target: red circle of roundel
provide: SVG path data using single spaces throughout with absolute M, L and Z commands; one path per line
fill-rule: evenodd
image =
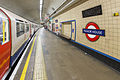
M 85 36 L 86 34 L 87 39 L 93 42 L 99 39 L 99 38 L 101 36 L 97 35 L 93 38 L 89 37 L 89 36 L 86 32 Z M 100 29 L 96 23 L 92 22 L 91 22 L 87 24 L 85 29 L 89 29 L 87 28 L 92 25 L 93 26 L 97 29 Z

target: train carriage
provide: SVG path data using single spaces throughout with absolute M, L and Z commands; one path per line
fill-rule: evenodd
M 35 24 L 15 14 L 5 9 L 0 7 L 0 80 L 1 80 L 2 77 L 8 69 L 12 66 L 13 66 L 13 65 L 21 53 L 22 49 L 23 50 L 30 39 L 31 38 L 30 35 L 34 35 L 33 34 L 35 31 L 35 26 L 31 26 L 34 25 L 35 25 Z

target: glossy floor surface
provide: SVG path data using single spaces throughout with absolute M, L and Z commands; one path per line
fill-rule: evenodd
M 40 34 L 42 42 L 44 56 L 45 58 L 46 68 L 47 70 L 48 80 L 120 80 L 120 73 L 116 71 L 113 70 L 113 69 L 92 57 L 88 55 L 84 54 L 86 53 L 77 48 L 73 46 L 69 43 L 64 40 L 63 40 L 50 32 L 46 30 L 42 29 Z
M 42 30 L 41 28 L 37 34 L 38 38 L 36 40 L 35 45 L 34 45 L 30 60 L 28 68 L 26 73 L 25 80 L 36 80 L 32 78 L 35 76 L 34 73 L 36 69 L 34 69 L 36 56 L 36 52 L 40 52 L 39 51 L 40 46 L 36 47 L 37 45 L 41 45 L 43 51 L 42 52 L 44 59 L 46 72 L 48 80 L 120 80 L 120 73 L 114 70 L 110 67 L 98 60 L 92 57 L 81 50 L 74 46 L 68 42 L 64 40 L 50 32 L 42 28 Z M 19 80 L 23 70 L 24 65 L 26 61 L 28 54 L 26 54 L 22 63 L 18 70 L 16 75 L 14 79 L 15 80 Z M 42 43 L 37 42 L 37 41 L 39 37 L 41 42 Z M 28 49 L 28 53 L 30 50 L 31 49 Z M 43 80 L 41 79 L 40 79 L 38 80 Z

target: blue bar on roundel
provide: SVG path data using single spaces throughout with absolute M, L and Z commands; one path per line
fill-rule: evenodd
M 96 35 L 103 36 L 105 36 L 105 30 L 92 29 L 83 29 L 83 33 Z

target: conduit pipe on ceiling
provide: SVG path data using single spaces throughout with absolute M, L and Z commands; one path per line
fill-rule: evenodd
M 50 16 L 54 14 L 54 12 L 55 12 L 68 0 L 64 0 L 66 1 L 63 1 L 61 5 L 52 13 L 51 12 Z
M 74 0 L 71 1 L 60 10 L 51 16 L 52 17 L 53 17 L 64 10 L 65 9 L 74 2 L 76 1 Z

